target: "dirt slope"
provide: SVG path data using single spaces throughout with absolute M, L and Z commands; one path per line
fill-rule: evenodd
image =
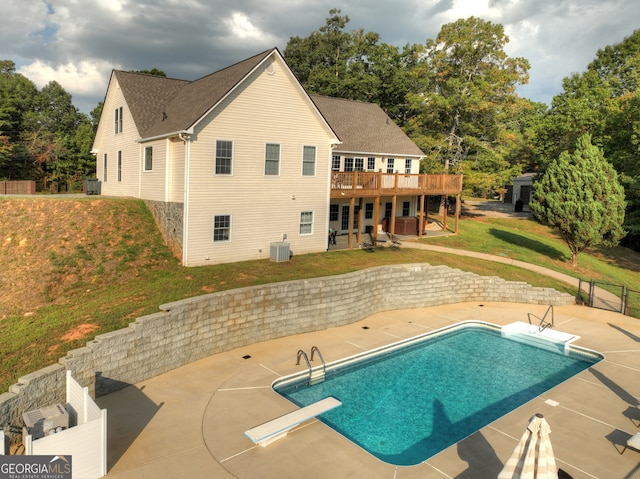
M 0 197 L 0 305 L 0 319 L 12 315 L 22 315 L 48 304 L 59 302 L 75 290 L 101 287 L 112 282 L 126 281 L 141 271 L 167 258 L 168 252 L 162 245 L 162 239 L 145 205 L 138 200 L 120 200 L 95 197 Z

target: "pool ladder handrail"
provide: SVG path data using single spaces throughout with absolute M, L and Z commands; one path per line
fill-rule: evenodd
M 301 357 L 303 357 L 309 369 L 309 380 L 310 384 L 315 384 L 315 383 L 323 381 L 325 376 L 326 366 L 323 358 L 321 353 L 315 345 L 311 350 L 311 362 L 313 359 L 314 353 L 317 352 L 323 364 L 322 363 L 323 369 L 317 369 L 314 375 L 314 370 L 311 365 L 309 357 L 305 351 L 301 349 L 297 351 L 297 356 L 296 365 L 300 365 L 300 361 Z
M 316 353 L 317 352 L 320 359 L 322 363 L 322 368 L 323 366 L 322 372 L 323 378 L 326 373 L 326 364 L 321 352 L 317 346 L 313 346 L 311 349 L 311 361 L 315 360 L 314 359 L 314 353 Z
M 300 365 L 300 358 L 303 356 L 309 369 L 311 371 L 312 368 L 310 363 L 309 358 L 305 351 L 304 352 L 301 348 L 297 353 L 297 358 L 296 365 Z
M 542 318 L 537 317 L 532 313 L 528 313 L 528 319 L 530 324 L 533 324 L 531 319 L 533 317 L 541 321 L 538 326 L 539 332 L 541 332 L 550 327 L 555 327 L 554 312 L 553 305 L 550 305 L 545 313 Z M 547 316 L 551 311 L 551 321 L 546 321 Z

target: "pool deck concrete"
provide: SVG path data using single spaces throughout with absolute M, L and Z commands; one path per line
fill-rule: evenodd
M 543 413 L 552 428 L 551 439 L 558 466 L 574 478 L 624 479 L 640 477 L 640 452 L 629 449 L 622 453 L 626 440 L 640 429 L 640 320 L 612 312 L 580 306 L 554 307 L 556 329 L 582 337 L 575 344 L 604 353 L 604 360 L 495 421 L 465 439 L 416 466 L 402 467 L 383 463 L 316 419 L 297 427 L 285 437 L 264 448 L 246 439 L 243 431 L 295 409 L 294 405 L 271 390 L 273 380 L 307 367 L 295 365 L 297 350 L 318 346 L 327 362 L 466 320 L 479 320 L 501 325 L 516 321 L 527 321 L 527 312 L 542 316 L 548 306 L 501 303 L 464 303 L 380 313 L 351 325 L 267 341 L 209 357 L 98 399 L 97 403 L 108 411 L 108 478 L 230 478 L 247 479 L 294 478 L 317 479 L 367 478 L 397 479 L 432 478 L 480 479 L 497 477 L 534 413 Z

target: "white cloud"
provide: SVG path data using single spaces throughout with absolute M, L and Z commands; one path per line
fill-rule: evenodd
M 110 76 L 111 70 L 116 67 L 105 60 L 95 60 L 84 60 L 77 63 L 67 63 L 62 65 L 52 66 L 45 63 L 41 60 L 37 60 L 31 64 L 20 67 L 17 71 L 35 83 L 39 89 L 54 80 L 73 95 L 90 96 L 103 96 Z
M 337 8 L 351 20 L 345 28 L 349 31 L 360 29 L 380 33 L 380 41 L 401 47 L 436 37 L 443 24 L 474 16 L 503 25 L 511 41 L 505 48 L 510 55 L 527 58 L 531 65 L 531 85 L 520 93 L 535 100 L 547 102 L 562 89 L 561 79 L 576 71 L 584 71 L 599 49 L 621 41 L 639 27 L 640 2 L 629 0 L 396 0 L 392 2 L 372 2 L 368 0 L 336 0 L 330 4 L 324 0 L 118 0 L 3 0 L 0 22 L 0 59 L 13 60 L 20 71 L 41 87 L 54 79 L 75 97 L 94 105 L 103 99 L 111 68 L 144 69 L 157 68 L 176 78 L 195 79 L 274 46 L 284 49 L 291 36 L 305 37 L 325 25 L 330 9 Z
M 248 40 L 256 42 L 277 41 L 277 37 L 264 32 L 259 28 L 255 26 L 249 16 L 243 12 L 235 11 L 231 13 L 230 17 L 225 19 L 224 23 L 229 29 L 231 37 L 241 40 Z

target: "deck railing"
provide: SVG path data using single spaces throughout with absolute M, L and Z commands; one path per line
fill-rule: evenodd
M 331 172 L 331 197 L 358 196 L 378 196 L 394 194 L 421 194 L 430 195 L 459 194 L 462 189 L 462 175 L 441 174 L 437 175 L 429 174 L 411 174 L 372 172 L 351 171 L 353 172 Z

